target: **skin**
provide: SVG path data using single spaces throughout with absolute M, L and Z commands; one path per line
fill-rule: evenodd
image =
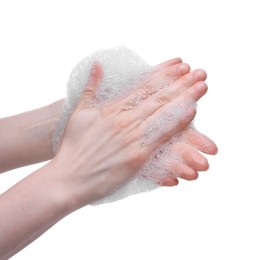
M 7 259 L 29 244 L 53 225 L 67 215 L 107 195 L 113 190 L 127 181 L 137 172 L 153 152 L 164 142 L 168 140 L 177 133 L 182 133 L 184 142 L 174 144 L 180 149 L 176 149 L 185 159 L 183 165 L 194 172 L 180 169 L 180 178 L 189 179 L 194 179 L 196 171 L 206 169 L 207 162 L 199 162 L 202 157 L 197 150 L 201 150 L 211 154 L 216 152 L 216 145 L 211 141 L 208 149 L 204 148 L 203 141 L 206 137 L 195 131 L 191 131 L 187 127 L 195 116 L 196 110 L 188 100 L 195 102 L 205 94 L 207 90 L 205 71 L 200 70 L 189 72 L 190 66 L 182 64 L 180 59 L 175 59 L 160 65 L 157 78 L 172 75 L 166 72 L 176 70 L 175 81 L 170 82 L 169 86 L 148 97 L 144 102 L 134 109 L 125 110 L 132 98 L 133 93 L 123 99 L 98 109 L 86 109 L 89 100 L 95 98 L 95 93 L 102 76 L 102 69 L 98 64 L 94 65 L 88 86 L 84 91 L 78 104 L 69 119 L 59 150 L 54 157 L 50 141 L 52 132 L 61 110 L 61 101 L 50 106 L 16 116 L 12 118 L 1 119 L 0 124 L 1 134 L 4 138 L 1 147 L 0 168 L 2 172 L 8 170 L 25 165 L 53 158 L 50 162 L 12 187 L 0 196 L 0 210 L 1 214 L 0 231 L 0 259 Z M 168 107 L 174 108 L 182 104 L 187 107 L 187 112 L 177 125 L 157 138 L 154 142 L 148 144 L 141 142 L 147 127 L 152 120 L 161 116 Z M 174 177 L 163 181 L 162 185 L 172 186 L 177 184 L 177 179 Z M 152 80 L 143 85 L 145 89 L 153 86 L 153 75 Z
M 217 147 L 213 141 L 209 138 L 195 129 L 187 126 L 180 134 L 180 141 L 173 143 L 173 155 L 179 155 L 183 160 L 178 162 L 173 162 L 172 168 L 173 172 L 173 176 L 165 179 L 159 182 L 160 185 L 169 186 L 174 186 L 178 184 L 178 179 L 174 176 L 177 176 L 186 180 L 194 180 L 198 178 L 198 171 L 206 171 L 209 167 L 208 161 L 200 152 L 207 154 L 213 155 L 217 153 Z M 181 58 L 177 58 L 164 62 L 156 67 L 152 76 L 146 81 L 141 83 L 141 89 L 144 89 L 143 93 L 148 93 L 150 90 L 155 88 L 159 82 L 169 82 L 165 87 L 170 87 L 171 92 L 166 92 L 166 96 L 171 94 L 174 97 L 178 97 L 183 92 L 194 84 L 204 84 L 207 77 L 206 72 L 202 70 L 196 70 L 189 74 L 190 68 L 188 64 L 182 62 Z M 133 93 L 121 102 L 121 106 L 128 108 L 133 105 L 132 100 L 136 98 L 137 93 Z M 186 74 L 186 76 L 179 80 L 178 79 Z
M 1 144 L 0 147 L 0 173 L 5 172 L 20 167 L 44 161 L 49 160 L 54 156 L 52 149 L 51 140 L 52 134 L 62 109 L 63 100 L 60 100 L 52 104 L 32 111 L 9 117 L 0 119 Z

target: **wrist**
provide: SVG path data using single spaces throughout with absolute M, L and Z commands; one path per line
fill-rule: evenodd
M 23 166 L 49 160 L 54 156 L 52 145 L 52 135 L 62 110 L 63 99 L 44 107 L 38 109 L 2 119 L 0 120 L 1 128 L 1 141 L 0 152 L 1 156 L 0 161 L 0 173 L 6 171 Z
M 66 162 L 58 160 L 56 155 L 49 163 L 44 166 L 49 174 L 48 178 L 48 182 L 52 188 L 53 198 L 53 202 L 57 209 L 65 216 L 82 207 L 83 206 L 79 204 L 75 194 L 75 186 L 70 176 L 73 176 L 74 170 L 72 164 Z
M 57 124 L 62 112 L 63 102 L 64 104 L 64 99 L 62 99 L 60 100 L 55 102 L 47 106 L 45 111 L 49 117 L 48 126 L 47 124 L 45 128 L 46 130 L 46 137 L 45 141 L 49 151 L 50 151 L 50 158 L 53 158 L 54 154 L 52 141 L 54 132 L 56 127 L 57 127 Z

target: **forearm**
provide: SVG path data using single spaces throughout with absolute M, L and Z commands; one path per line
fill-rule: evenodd
M 6 171 L 23 166 L 51 159 L 53 156 L 53 152 L 51 142 L 51 137 L 57 121 L 61 112 L 63 100 L 60 100 L 50 105 L 31 111 L 10 117 L 0 119 L 0 161 L 0 173 Z
M 7 259 L 25 247 L 61 219 L 72 211 L 69 202 L 66 197 L 66 193 L 59 186 L 59 182 L 55 179 L 58 173 L 52 168 L 51 163 L 48 164 L 18 183 L 0 196 L 0 213 L 1 217 L 0 226 L 0 259 Z

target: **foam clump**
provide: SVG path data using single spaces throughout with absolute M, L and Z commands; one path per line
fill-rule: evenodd
M 138 83 L 145 79 L 147 74 L 154 69 L 153 67 L 145 63 L 137 54 L 125 47 L 117 48 L 99 51 L 84 59 L 78 64 L 72 72 L 67 87 L 67 98 L 64 104 L 63 112 L 60 118 L 53 136 L 53 147 L 56 152 L 68 119 L 70 115 L 77 103 L 83 90 L 87 84 L 93 63 L 98 62 L 102 65 L 103 71 L 103 76 L 102 81 L 96 94 L 96 106 L 103 106 L 107 102 L 121 97 L 125 95 L 131 90 L 138 88 Z M 179 161 L 182 159 L 174 156 L 170 151 L 173 143 L 177 140 L 178 136 L 174 136 L 169 142 L 161 146 L 158 150 L 154 152 L 146 163 L 139 171 L 135 177 L 126 184 L 115 191 L 110 195 L 96 202 L 95 205 L 105 203 L 112 202 L 134 194 L 153 190 L 159 186 L 159 182 L 165 177 L 173 174 L 168 167 L 174 161 Z M 157 138 L 158 130 L 165 126 L 168 131 L 168 125 L 173 124 L 177 124 L 178 119 L 183 115 L 182 110 L 174 114 L 173 110 L 165 113 L 162 118 L 155 119 L 149 126 L 142 141 L 150 143 Z M 135 101 L 134 107 L 142 103 L 142 97 Z M 167 155 L 172 154 L 171 158 Z M 153 90 L 154 92 L 158 90 Z
M 57 148 L 68 119 L 79 99 L 82 92 L 88 81 L 91 69 L 93 63 L 98 62 L 102 65 L 103 73 L 103 78 L 97 94 L 96 92 L 97 104 L 101 106 L 108 101 L 116 99 L 122 96 L 135 87 L 138 82 L 150 71 L 152 67 L 145 63 L 137 54 L 125 47 L 119 47 L 106 50 L 101 50 L 96 52 L 82 60 L 73 70 L 67 84 L 67 98 L 64 104 L 62 116 L 60 118 L 52 139 L 53 148 L 56 153 Z

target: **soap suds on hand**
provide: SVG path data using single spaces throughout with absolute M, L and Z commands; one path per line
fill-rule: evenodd
M 139 89 L 138 83 L 145 79 L 148 74 L 153 70 L 153 67 L 145 63 L 142 58 L 128 48 L 122 47 L 110 49 L 98 51 L 82 60 L 75 68 L 72 72 L 67 85 L 67 97 L 63 107 L 63 111 L 53 135 L 52 141 L 54 152 L 56 153 L 69 117 L 78 102 L 82 92 L 88 81 L 92 66 L 94 62 L 99 62 L 103 69 L 103 76 L 102 81 L 96 94 L 96 100 L 93 106 L 100 107 L 104 106 L 109 101 L 116 100 L 126 95 L 131 91 L 137 89 L 137 93 L 140 93 L 130 106 L 129 110 L 140 104 L 147 97 L 143 96 L 152 94 L 162 88 L 162 83 L 159 83 L 158 89 L 151 90 L 153 93 L 142 93 Z M 108 196 L 94 203 L 94 205 L 111 202 L 121 199 L 134 194 L 153 190 L 160 186 L 158 183 L 164 178 L 173 175 L 169 166 L 174 162 L 183 160 L 177 156 L 173 156 L 171 149 L 172 144 L 179 139 L 179 135 L 176 135 L 168 142 L 161 146 L 158 150 L 154 152 L 146 163 L 139 171 L 135 177 Z M 142 141 L 145 142 L 152 142 L 163 131 L 173 127 L 173 124 L 177 124 L 184 111 L 180 111 L 168 110 L 163 117 L 153 121 L 149 126 Z

